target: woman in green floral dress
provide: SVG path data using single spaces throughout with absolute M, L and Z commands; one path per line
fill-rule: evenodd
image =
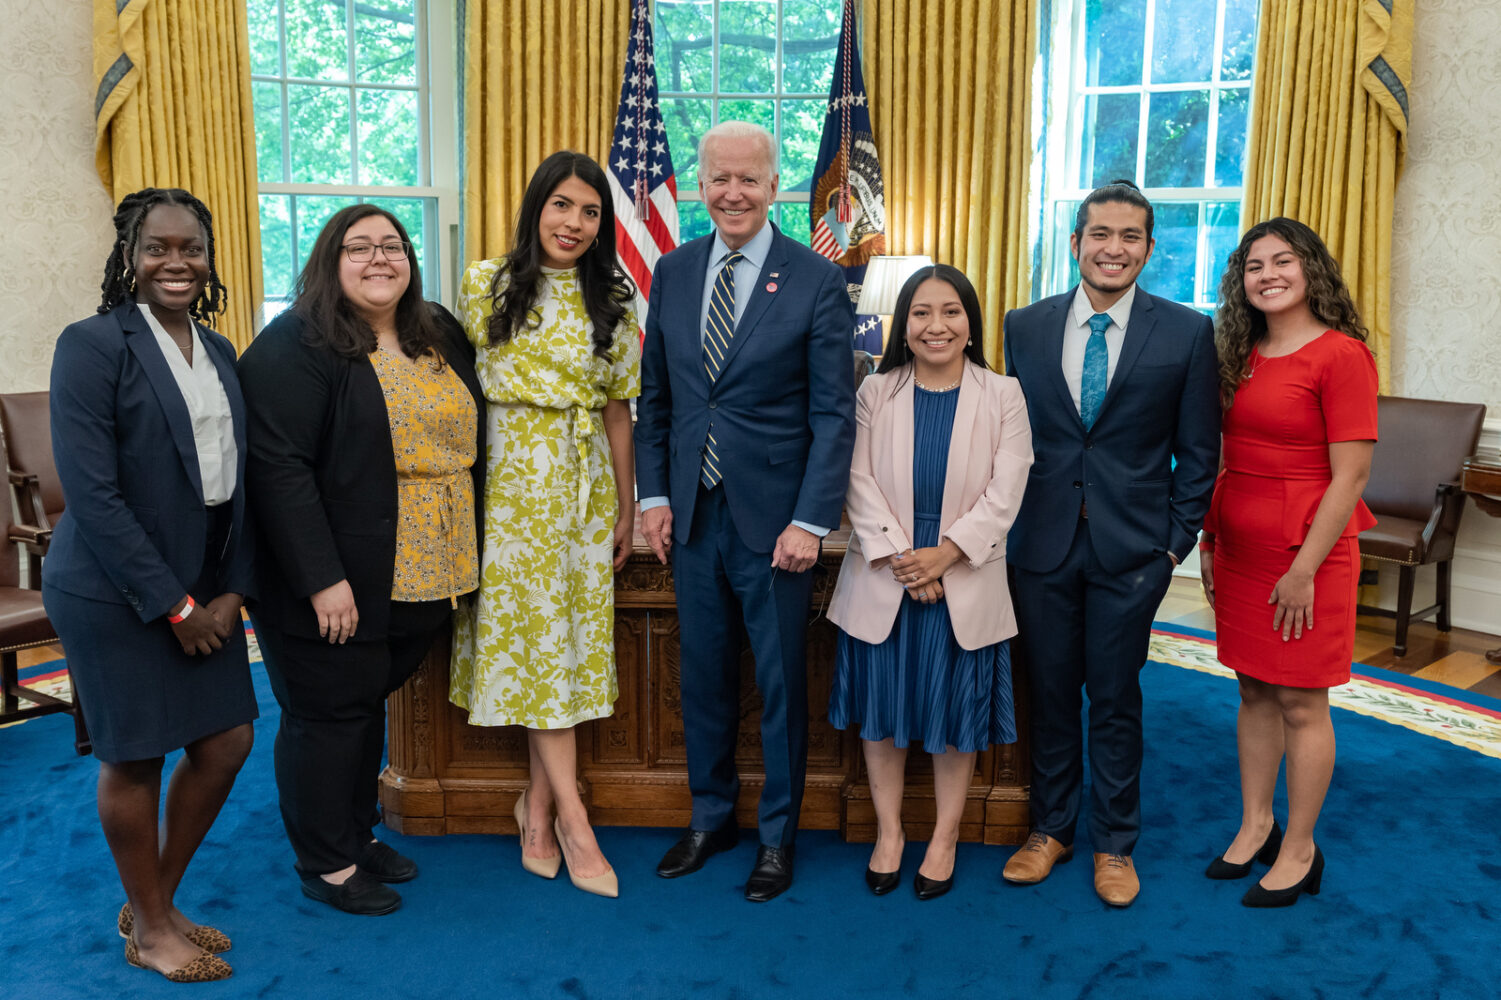
M 577 790 L 575 724 L 610 715 L 618 693 L 613 645 L 613 574 L 630 554 L 634 515 L 634 470 L 629 399 L 639 393 L 640 344 L 631 284 L 616 264 L 615 219 L 607 178 L 597 162 L 582 154 L 559 151 L 546 159 L 533 176 L 523 199 L 512 249 L 505 257 L 471 264 L 463 279 L 458 311 L 478 354 L 476 367 L 488 401 L 487 472 L 480 588 L 470 609 L 457 617 L 449 696 L 479 726 L 521 725 L 527 728 L 532 783 L 516 804 L 524 868 L 549 879 L 557 874 L 560 851 L 576 887 L 607 896 L 617 895 L 616 875 L 600 851 Z

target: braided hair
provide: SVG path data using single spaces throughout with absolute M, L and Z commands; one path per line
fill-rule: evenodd
M 151 210 L 160 205 L 174 205 L 188 209 L 196 216 L 206 237 L 209 275 L 203 291 L 188 309 L 192 318 L 208 326 L 213 326 L 214 317 L 224 309 L 227 291 L 217 272 L 211 213 L 203 202 L 186 190 L 178 188 L 145 188 L 124 197 L 113 219 L 117 238 L 106 264 L 99 314 L 108 312 L 122 302 L 136 300 L 137 289 L 133 265 L 142 224 Z

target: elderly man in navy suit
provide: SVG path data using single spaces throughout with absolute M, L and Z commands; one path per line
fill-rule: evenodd
M 1004 878 L 1019 885 L 1041 882 L 1056 863 L 1071 858 L 1083 776 L 1082 688 L 1089 696 L 1090 817 L 1097 894 L 1108 904 L 1126 907 L 1140 891 L 1132 855 L 1140 827 L 1139 791 L 1142 756 L 1142 698 L 1138 676 L 1147 654 L 1151 624 L 1175 566 L 1191 551 L 1208 505 L 1218 462 L 1220 413 L 1212 323 L 1202 314 L 1144 292 L 1135 281 L 1154 249 L 1152 205 L 1130 181 L 1118 181 L 1093 191 L 1079 208 L 1070 248 L 1080 268 L 1077 288 L 1007 314 L 1004 324 L 1005 370 L 1019 379 L 1027 398 L 1035 455 L 1020 512 L 1008 538 L 1008 561 L 1014 569 L 1014 598 L 1031 687 L 1033 829 L 1027 842 L 1005 865 Z
M 660 560 L 672 563 L 680 624 L 682 705 L 693 808 L 689 829 L 661 860 L 657 874 L 670 879 L 690 873 L 737 841 L 735 750 L 738 730 L 740 634 L 748 636 L 763 704 L 761 728 L 765 781 L 759 804 L 759 851 L 744 893 L 752 901 L 767 901 L 789 888 L 806 763 L 807 705 L 804 648 L 813 568 L 823 535 L 839 525 L 853 448 L 854 401 L 851 353 L 854 318 L 842 270 L 781 233 L 767 219 L 778 185 L 774 139 L 758 125 L 729 121 L 710 129 L 699 145 L 699 186 L 715 231 L 669 253 L 657 264 L 651 287 L 635 438 L 643 533 Z

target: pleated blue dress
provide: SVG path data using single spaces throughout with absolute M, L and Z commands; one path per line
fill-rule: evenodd
M 889 636 L 879 644 L 866 643 L 840 630 L 835 673 L 829 703 L 829 722 L 842 730 L 858 724 L 861 739 L 875 741 L 892 738 L 896 747 L 918 747 L 941 753 L 950 745 L 960 752 L 981 752 L 992 744 L 1016 742 L 1009 644 L 1008 640 L 975 650 L 962 649 L 955 638 L 946 601 L 925 605 L 906 595 Z M 913 514 L 913 548 L 935 547 L 941 541 L 941 512 L 949 448 L 959 391 L 933 392 L 914 387 Z

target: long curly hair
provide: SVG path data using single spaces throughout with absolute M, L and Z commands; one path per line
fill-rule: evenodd
M 600 223 L 596 241 L 577 259 L 576 270 L 586 313 L 592 324 L 593 353 L 607 359 L 614 343 L 614 334 L 637 290 L 616 260 L 616 218 L 608 179 L 598 163 L 585 154 L 562 150 L 547 157 L 533 174 L 520 206 L 511 250 L 506 254 L 490 288 L 492 311 L 488 326 L 488 342 L 493 345 L 507 342 L 521 330 L 536 326 L 540 319 L 536 309 L 542 277 L 543 255 L 540 233 L 540 216 L 549 197 L 568 177 L 576 177 L 594 189 L 601 199 Z
M 366 357 L 378 348 L 378 338 L 368 322 L 357 313 L 344 293 L 340 278 L 344 237 L 350 228 L 367 217 L 380 216 L 390 223 L 402 242 L 408 244 L 409 284 L 396 305 L 395 324 L 402 353 L 413 359 L 433 353 L 441 360 L 438 329 L 424 295 L 418 255 L 412 250 L 410 236 L 400 220 L 384 209 L 366 202 L 342 208 L 327 220 L 319 234 L 295 283 L 292 310 L 304 320 L 304 341 L 311 346 L 325 346 L 347 360 Z
M 1312 314 L 1328 328 L 1339 331 L 1364 343 L 1369 337 L 1341 275 L 1340 267 L 1316 232 L 1304 224 L 1288 217 L 1276 217 L 1257 224 L 1248 230 L 1230 256 L 1220 284 L 1220 301 L 1215 321 L 1221 404 L 1228 409 L 1239 385 L 1250 375 L 1250 357 L 1253 346 L 1267 334 L 1266 315 L 1248 302 L 1244 286 L 1244 269 L 1250 246 L 1263 237 L 1274 236 L 1286 242 L 1298 258 L 1307 286 L 1306 300 Z
M 102 314 L 108 312 L 124 301 L 134 301 L 138 295 L 134 265 L 141 226 L 151 210 L 160 205 L 173 205 L 188 209 L 196 216 L 203 230 L 207 246 L 208 279 L 201 294 L 189 307 L 189 313 L 194 320 L 212 328 L 215 318 L 225 307 L 227 291 L 217 271 L 211 212 L 203 202 L 186 190 L 178 188 L 144 188 L 123 197 L 113 219 L 116 236 L 101 285 L 101 303 L 97 311 Z

